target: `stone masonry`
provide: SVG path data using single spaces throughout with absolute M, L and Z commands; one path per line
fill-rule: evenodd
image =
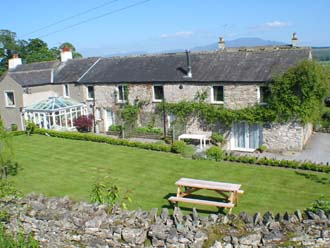
M 238 215 L 211 214 L 207 216 L 200 216 L 194 208 L 191 214 L 184 216 L 179 208 L 175 208 L 173 214 L 169 214 L 169 209 L 163 208 L 159 214 L 157 208 L 150 211 L 137 210 L 129 211 L 104 205 L 98 205 L 81 202 L 74 202 L 66 198 L 45 198 L 44 196 L 32 194 L 22 199 L 0 199 L 1 221 L 9 232 L 22 232 L 32 234 L 39 242 L 41 247 L 116 247 L 120 248 L 137 247 L 200 248 L 205 247 L 220 248 L 224 247 L 228 248 L 283 247 L 330 247 L 330 213 L 319 210 L 315 212 L 306 211 L 302 213 L 298 210 L 293 213 L 278 214 L 274 216 L 272 212 L 266 212 L 263 216 L 259 213 L 252 215 L 243 212 Z

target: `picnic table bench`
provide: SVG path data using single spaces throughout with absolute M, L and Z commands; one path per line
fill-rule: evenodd
M 183 202 L 202 205 L 215 206 L 221 208 L 228 208 L 231 214 L 232 209 L 238 202 L 238 194 L 242 194 L 245 192 L 239 188 L 242 186 L 240 184 L 236 184 L 220 182 L 201 180 L 186 178 L 182 178 L 175 183 L 178 187 L 176 196 L 171 196 L 168 200 L 173 203 Z M 190 194 L 197 191 L 202 189 L 215 191 L 225 198 L 226 202 L 195 199 L 193 198 L 187 198 Z

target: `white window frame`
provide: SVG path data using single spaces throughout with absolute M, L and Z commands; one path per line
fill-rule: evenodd
M 4 91 L 6 102 L 6 107 L 16 107 L 16 103 L 15 94 L 13 90 L 6 90 Z M 9 105 L 8 97 L 8 93 L 12 93 L 13 95 L 13 101 L 14 101 L 13 105 Z
M 126 103 L 129 101 L 127 100 L 129 99 L 125 99 L 125 86 L 127 85 L 121 84 L 119 85 L 117 85 L 117 90 L 116 88 L 117 94 L 117 103 Z M 119 97 L 120 93 L 120 88 L 121 86 L 123 90 L 123 94 L 122 98 L 124 99 L 120 99 Z M 128 96 L 126 97 L 128 98 Z
M 222 87 L 223 91 L 223 99 L 224 97 L 224 90 L 225 92 L 224 87 L 223 85 L 212 85 L 211 88 L 211 103 L 216 104 L 224 104 L 224 100 L 222 101 L 216 101 L 214 98 L 214 87 Z
M 163 89 L 163 99 L 164 97 L 164 85 L 160 84 L 157 84 L 153 85 L 153 102 L 161 102 L 164 100 L 162 99 L 156 99 L 155 96 L 155 86 L 158 87 L 162 87 Z
M 102 116 L 103 118 L 103 109 L 101 108 L 95 108 L 95 119 L 99 121 L 103 119 Z
M 89 100 L 94 100 L 95 96 L 95 89 L 93 85 L 87 85 L 86 88 L 86 95 L 87 93 L 86 99 Z M 94 98 L 90 98 L 89 95 L 89 89 L 88 91 L 89 87 L 92 87 L 93 88 L 93 92 Z
M 69 84 L 64 84 L 63 87 L 63 96 L 67 98 L 71 96 L 70 95 Z

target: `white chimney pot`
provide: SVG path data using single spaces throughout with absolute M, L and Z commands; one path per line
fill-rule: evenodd
M 70 48 L 64 47 L 61 51 L 61 62 L 65 62 L 70 59 L 72 59 L 72 52 Z
M 8 60 L 8 69 L 15 69 L 17 66 L 22 64 L 22 59 L 17 56 L 19 55 L 15 54 L 14 54 L 12 58 Z

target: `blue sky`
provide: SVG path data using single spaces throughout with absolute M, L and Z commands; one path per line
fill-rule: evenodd
M 330 46 L 330 13 L 330 0 L 292 0 L 288 1 L 226 0 L 151 0 L 140 5 L 64 30 L 68 26 L 138 3 L 144 0 L 58 0 L 54 1 L 40 0 L 17 0 L 15 1 L 2 1 L 1 6 L 0 29 L 8 29 L 17 33 L 18 39 L 26 39 L 39 37 L 48 43 L 50 47 L 58 45 L 66 41 L 73 43 L 84 56 L 91 56 L 138 51 L 154 52 L 175 49 L 187 49 L 216 42 L 219 36 L 224 36 L 227 41 L 243 37 L 257 37 L 268 40 L 282 41 L 289 43 L 293 32 L 297 32 L 299 45 L 318 46 Z M 101 5 L 105 5 L 85 14 L 31 34 L 35 30 Z M 57 33 L 46 35 L 59 30 L 63 30 Z

